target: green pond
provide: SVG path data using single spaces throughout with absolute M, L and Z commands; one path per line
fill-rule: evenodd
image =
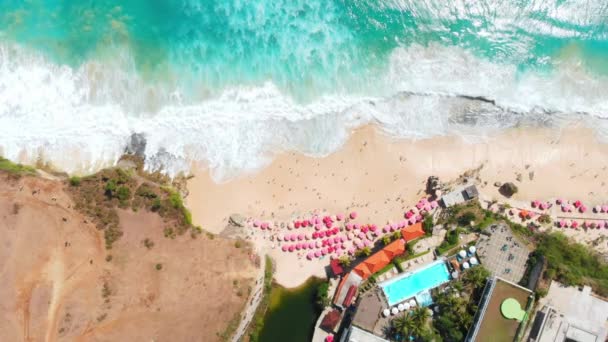
M 302 285 L 293 289 L 287 289 L 280 286 L 273 286 L 270 297 L 270 305 L 265 317 L 264 326 L 260 334 L 260 342 L 286 341 L 295 342 L 309 342 L 312 338 L 316 321 L 320 312 L 315 304 L 316 289 L 323 281 L 317 278 L 311 278 Z

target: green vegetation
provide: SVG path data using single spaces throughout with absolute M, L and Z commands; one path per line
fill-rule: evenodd
M 429 341 L 438 340 L 437 332 L 429 323 L 430 314 L 429 309 L 422 307 L 418 307 L 409 312 L 392 319 L 390 329 L 391 338 L 397 341 L 407 341 L 411 340 L 416 341 Z
M 451 289 L 443 292 L 434 291 L 434 300 L 439 309 L 439 313 L 433 317 L 433 325 L 441 337 L 442 341 L 463 341 L 469 329 L 473 322 L 474 316 L 477 310 L 477 304 L 483 291 L 484 286 L 489 273 L 483 266 L 477 266 L 466 271 L 461 281 L 452 282 Z
M 372 250 L 371 249 L 371 248 L 366 246 L 366 247 L 363 248 L 356 251 L 355 254 L 356 257 L 368 256 L 371 255 Z
M 382 239 L 382 243 L 385 245 L 387 245 L 391 243 L 392 241 L 392 236 L 390 234 L 387 234 L 383 235 Z
M 432 234 L 433 229 L 434 225 L 433 217 L 431 215 L 427 214 L 425 214 L 425 215 L 422 226 L 426 236 L 431 236 Z
M 68 180 L 69 187 L 67 188 L 75 202 L 75 208 L 86 216 L 90 217 L 99 230 L 104 230 L 104 236 L 106 244 L 106 248 L 111 249 L 113 243 L 117 241 L 122 235 L 119 222 L 117 208 L 131 208 L 134 212 L 143 209 L 158 213 L 163 219 L 166 225 L 164 232 L 167 237 L 174 238 L 179 234 L 190 231 L 194 237 L 200 233 L 193 229 L 191 216 L 188 210 L 184 207 L 183 202 L 178 192 L 168 187 L 161 187 L 144 178 L 145 174 L 136 174 L 133 170 L 126 171 L 120 168 L 104 169 L 93 175 L 81 178 L 73 177 Z
M 351 262 L 351 258 L 347 255 L 341 255 L 339 259 L 339 263 L 343 266 L 347 267 L 350 266 Z
M 590 285 L 600 296 L 608 296 L 608 265 L 601 260 L 599 256 L 583 245 L 570 241 L 567 237 L 560 233 L 554 233 L 550 234 L 544 234 L 539 237 L 536 253 L 545 257 L 547 264 L 547 271 L 545 276 L 570 286 L 579 285 Z
M 17 175 L 28 174 L 35 174 L 36 172 L 35 168 L 28 166 L 16 163 L 14 163 L 4 158 L 0 157 L 0 171 L 4 171 L 13 174 Z
M 327 282 L 321 282 L 317 288 L 316 293 L 316 303 L 319 307 L 321 309 L 325 308 L 325 307 L 330 305 L 331 303 L 330 299 L 328 295 L 329 283 Z
M 160 271 L 161 269 L 162 271 L 163 265 L 161 263 L 157 263 L 155 266 L 155 269 Z
M 69 178 L 69 184 L 72 186 L 79 186 L 81 183 L 81 178 L 77 176 L 73 176 Z
M 453 229 L 455 230 L 448 231 L 446 234 L 445 239 L 440 245 L 437 249 L 437 255 L 441 255 L 450 250 L 458 245 L 459 241 L 459 236 L 460 230 L 458 229 Z
M 263 293 L 262 298 L 255 312 L 251 322 L 248 328 L 248 334 L 250 342 L 258 342 L 260 333 L 264 326 L 264 317 L 269 306 L 270 302 L 270 294 L 272 290 L 273 272 L 273 264 L 272 259 L 268 256 L 266 256 L 266 260 L 264 274 L 264 282 Z M 232 336 L 230 335 L 228 338 Z

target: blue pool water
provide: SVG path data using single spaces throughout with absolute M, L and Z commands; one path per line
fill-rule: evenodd
M 434 288 L 450 280 L 449 272 L 443 260 L 441 260 L 413 273 L 407 273 L 380 285 L 382 288 L 388 301 L 391 306 L 409 298 L 413 297 L 420 292 Z

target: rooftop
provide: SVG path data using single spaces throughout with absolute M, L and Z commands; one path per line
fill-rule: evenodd
M 404 253 L 406 248 L 404 239 L 398 239 L 385 247 L 381 250 L 372 255 L 357 265 L 351 273 L 357 273 L 362 279 L 366 279 L 373 274 L 379 271 L 389 264 L 395 257 Z
M 380 337 L 358 328 L 355 326 L 351 326 L 348 337 L 346 341 L 351 342 L 388 342 L 388 340 Z
M 594 296 L 589 287 L 580 288 L 574 287 L 567 287 L 553 280 L 546 297 L 541 300 L 539 304 L 543 304 L 542 314 L 539 318 L 538 329 L 535 341 L 550 341 L 570 339 L 581 342 L 593 341 L 601 342 L 605 341 L 608 335 L 608 302 Z
M 355 326 L 376 334 L 382 334 L 382 324 L 378 324 L 381 320 L 382 316 L 381 316 L 383 308 L 385 305 L 378 293 L 375 291 L 370 291 L 362 295 L 356 312 L 353 318 L 352 324 Z
M 507 299 L 512 298 L 518 302 L 521 309 L 526 311 L 532 291 L 497 277 L 493 277 L 487 284 L 479 306 L 479 310 L 475 317 L 475 321 L 467 337 L 466 341 L 478 341 L 511 342 L 515 340 L 520 324 L 518 320 L 505 318 L 501 311 L 501 304 Z

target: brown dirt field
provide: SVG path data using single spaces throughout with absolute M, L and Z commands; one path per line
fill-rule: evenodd
M 1 341 L 216 341 L 232 319 L 239 314 L 245 303 L 256 272 L 247 248 L 236 249 L 233 241 L 218 238 L 211 239 L 203 234 L 192 240 L 189 234 L 172 239 L 164 238 L 162 219 L 153 213 L 145 212 L 119 211 L 120 222 L 124 235 L 109 252 L 104 249 L 103 232 L 96 229 L 91 222 L 73 209 L 73 205 L 61 182 L 32 177 L 10 178 L 0 173 L 0 319 Z M 141 242 L 147 238 L 155 243 L 149 250 Z M 154 268 L 157 263 L 163 264 L 161 271 Z M 107 254 L 113 255 L 110 262 L 105 261 Z
M 520 288 L 500 280 L 498 280 L 487 308 L 483 321 L 477 336 L 477 341 L 484 341 L 509 342 L 513 341 L 520 323 L 517 321 L 504 318 L 500 310 L 500 306 L 503 301 L 508 298 L 514 298 L 520 303 L 522 310 L 526 309 L 530 293 Z

